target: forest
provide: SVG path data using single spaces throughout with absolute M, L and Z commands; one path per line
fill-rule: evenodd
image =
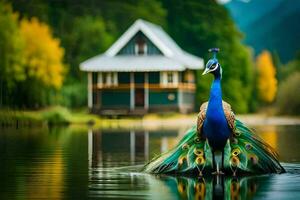
M 229 102 L 237 113 L 243 113 L 254 112 L 265 107 L 275 107 L 278 113 L 285 114 L 299 114 L 300 95 L 296 93 L 300 80 L 300 54 L 283 64 L 276 52 L 266 50 L 259 52 L 254 52 L 253 48 L 244 44 L 243 40 L 245 35 L 239 30 L 226 7 L 213 0 L 125 0 L 17 0 L 0 0 L 0 108 L 31 109 L 38 109 L 54 105 L 58 105 L 70 108 L 81 108 L 87 105 L 86 74 L 79 71 L 79 63 L 91 57 L 102 53 L 138 18 L 144 19 L 159 25 L 185 50 L 203 58 L 206 62 L 209 57 L 208 49 L 215 46 L 220 48 L 219 60 L 224 70 L 222 82 L 224 99 Z M 202 102 L 207 100 L 210 85 L 211 77 L 202 77 L 200 70 L 197 74 L 197 80 L 196 111 Z M 292 98 L 292 101 L 288 101 L 287 97 Z

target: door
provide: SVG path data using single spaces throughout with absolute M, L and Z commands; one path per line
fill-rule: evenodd
M 144 108 L 145 102 L 145 90 L 144 86 L 145 76 L 144 72 L 137 72 L 135 73 L 134 73 L 135 91 L 135 107 L 138 108 Z

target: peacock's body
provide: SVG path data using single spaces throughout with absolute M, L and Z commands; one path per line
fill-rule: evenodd
M 216 53 L 219 49 L 211 49 L 214 53 L 214 58 L 208 61 L 206 68 L 203 74 L 211 73 L 215 76 L 212 84 L 209 101 L 201 105 L 196 125 L 189 130 L 176 147 L 165 153 L 152 159 L 144 168 L 145 172 L 160 174 L 179 174 L 198 175 L 215 173 L 218 174 L 252 174 L 275 173 L 281 173 L 285 171 L 278 161 L 276 152 L 270 146 L 264 142 L 240 121 L 236 119 L 230 105 L 222 100 L 221 81 L 222 73 L 222 69 L 216 58 Z

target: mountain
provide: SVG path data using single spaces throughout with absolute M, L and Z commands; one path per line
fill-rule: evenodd
M 271 0 L 273 1 L 251 0 L 246 3 L 243 1 L 233 0 L 225 5 L 230 12 L 232 17 L 241 31 L 245 34 L 245 38 L 244 42 L 248 45 L 252 46 L 256 54 L 260 53 L 262 50 L 267 49 L 272 52 L 277 52 L 282 62 L 287 62 L 295 57 L 296 52 L 300 50 L 300 1 L 290 0 Z

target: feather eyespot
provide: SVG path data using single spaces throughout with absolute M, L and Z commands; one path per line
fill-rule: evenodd
M 196 158 L 195 162 L 199 165 L 201 165 L 205 163 L 205 160 L 203 156 L 200 156 Z
M 231 139 L 231 143 L 236 144 L 238 144 L 238 140 L 236 138 L 232 137 Z
M 178 163 L 180 167 L 185 161 L 186 163 L 187 159 L 184 155 L 182 158 L 181 156 L 178 160 Z
M 231 165 L 234 167 L 238 166 L 240 162 L 239 158 L 237 156 L 233 156 L 230 161 Z
M 237 156 L 241 153 L 240 149 L 236 148 L 234 150 L 233 148 L 232 154 L 233 156 Z
M 182 149 L 185 150 L 189 149 L 189 145 L 186 143 L 182 145 Z
M 195 148 L 193 152 L 194 152 L 195 155 L 199 156 L 203 156 L 204 154 L 203 150 L 201 149 L 197 149 Z
M 246 150 L 250 150 L 252 147 L 253 146 L 249 143 L 245 144 L 245 146 Z
M 234 130 L 234 135 L 239 136 L 242 134 L 240 132 L 236 130 L 235 132 Z
M 195 143 L 200 143 L 201 141 L 202 140 L 198 137 L 197 137 L 194 139 Z
M 254 163 L 254 165 L 258 163 L 258 157 L 256 155 L 252 154 L 250 155 L 249 156 L 249 160 L 250 160 L 253 165 Z

